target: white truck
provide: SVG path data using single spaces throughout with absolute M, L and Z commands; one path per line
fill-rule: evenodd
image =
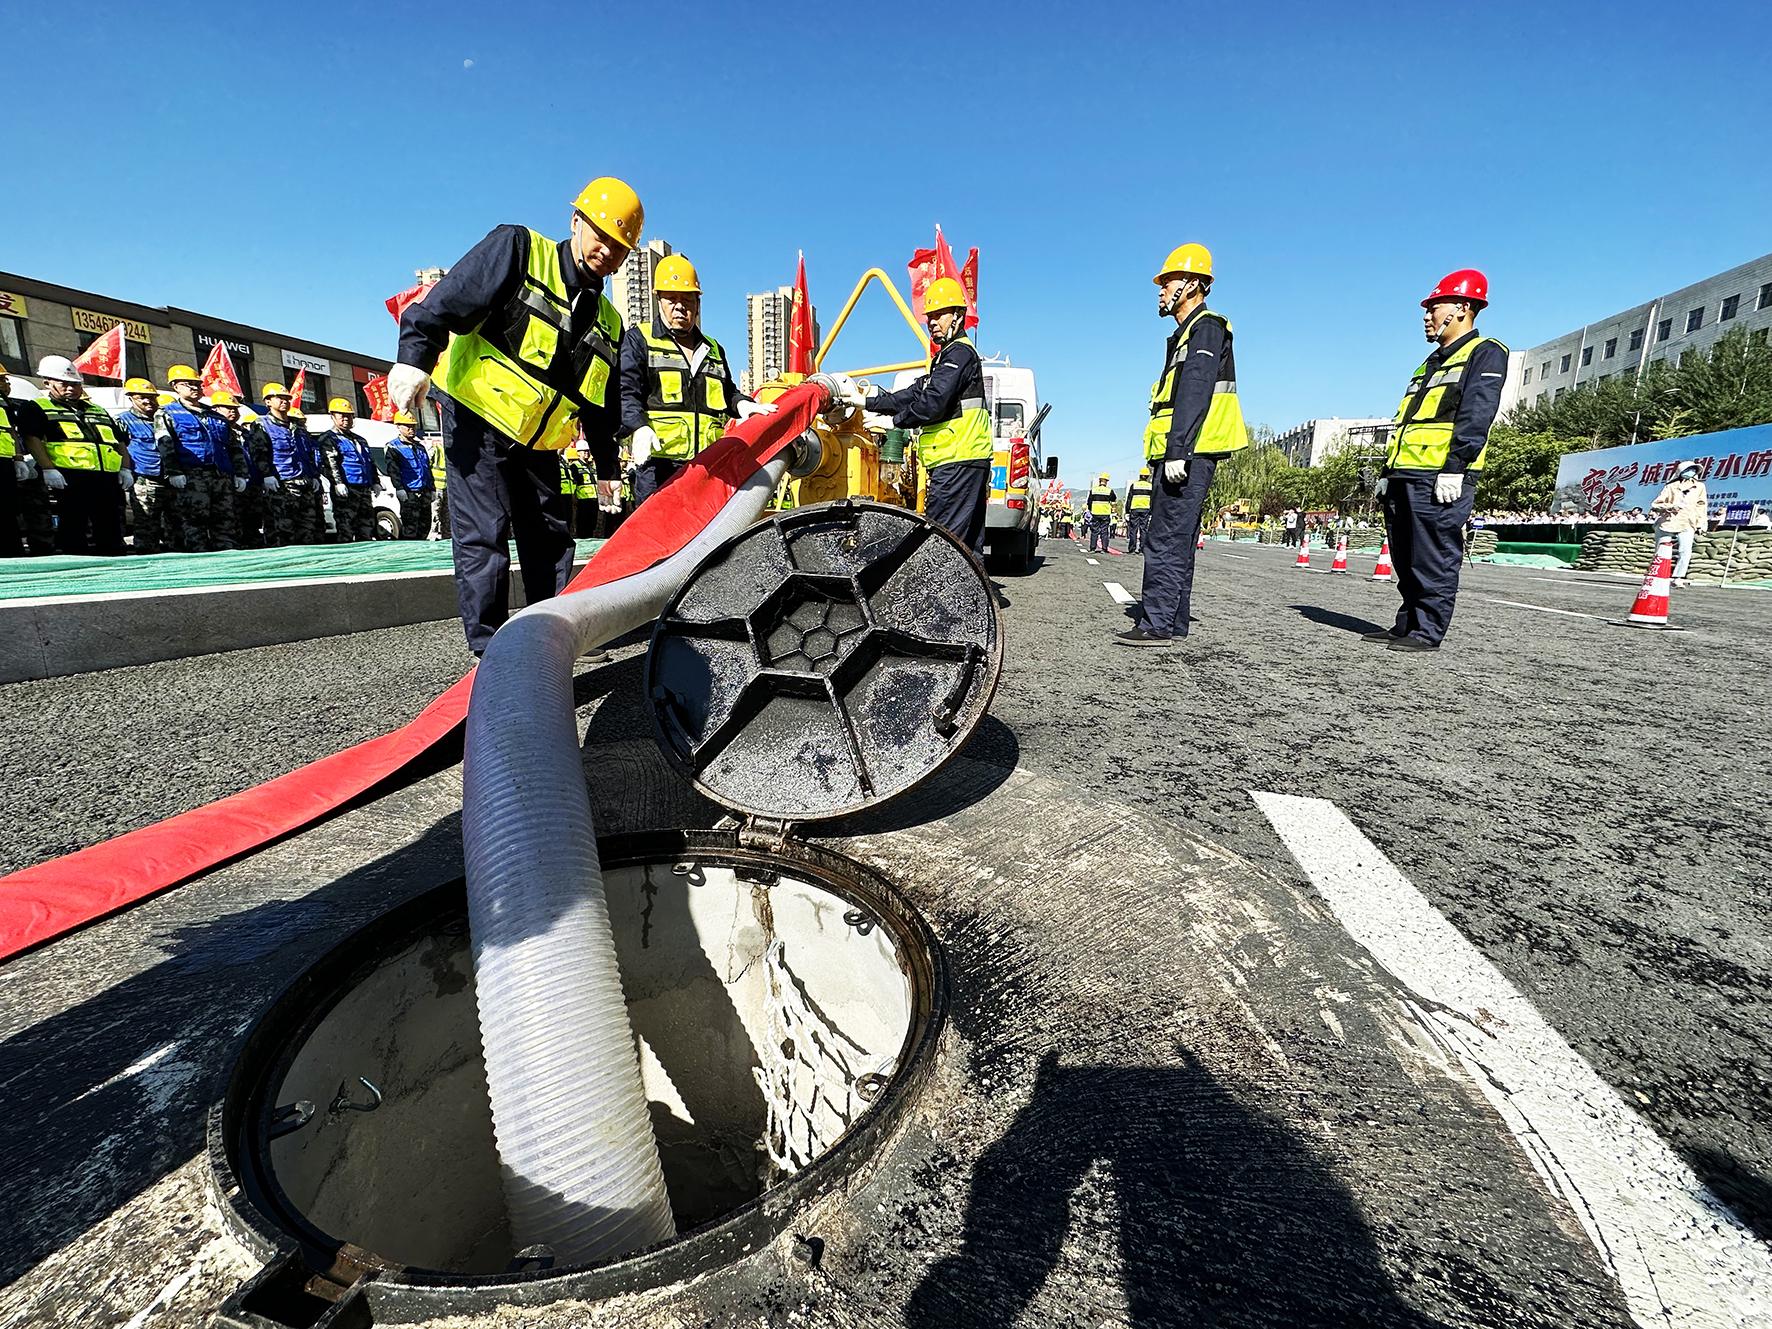
M 1035 481 L 1057 478 L 1058 458 L 1044 454 L 1040 430 L 1052 407 L 1039 403 L 1033 369 L 1013 366 L 1008 356 L 991 356 L 983 358 L 986 404 L 991 420 L 993 439 L 992 475 L 986 521 L 986 550 L 1014 572 L 1028 570 L 1038 542 L 1038 505 L 1032 489 Z M 920 376 L 919 371 L 901 371 L 894 377 L 893 390 L 903 389 Z

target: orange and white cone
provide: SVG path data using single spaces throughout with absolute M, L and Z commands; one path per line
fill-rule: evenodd
M 1302 539 L 1299 552 L 1293 566 L 1297 569 L 1309 569 L 1310 565 L 1309 550 L 1309 535 Z
M 1347 538 L 1345 534 L 1337 537 L 1337 542 L 1331 569 L 1331 573 L 1348 573 L 1347 548 Z
M 1203 528 L 1198 537 L 1197 546 L 1197 550 L 1203 550 L 1206 545 L 1206 535 Z
M 1373 576 L 1373 580 L 1391 580 L 1394 574 L 1390 561 L 1388 539 L 1381 542 L 1381 548 Z
M 1626 621 L 1632 626 L 1650 628 L 1668 628 L 1673 552 L 1673 540 L 1671 536 L 1661 536 L 1657 543 L 1654 561 L 1642 584 Z

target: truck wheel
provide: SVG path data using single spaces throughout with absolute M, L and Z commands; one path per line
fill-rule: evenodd
M 399 540 L 401 532 L 401 524 L 398 515 L 384 509 L 376 509 L 375 516 L 376 538 L 387 540 Z

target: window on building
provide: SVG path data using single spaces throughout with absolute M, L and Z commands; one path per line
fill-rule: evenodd
M 1657 326 L 1657 342 L 1665 342 L 1671 336 L 1672 318 L 1660 320 Z
M 1533 369 L 1529 366 L 1524 369 L 1522 382 L 1529 385 L 1532 381 Z
M 1561 358 L 1559 373 L 1566 373 L 1570 370 L 1573 357 L 1572 354 L 1564 354 Z
M 1542 391 L 1535 396 L 1534 403 L 1536 405 L 1543 405 L 1548 394 Z
M 1750 337 L 1751 340 L 1765 345 L 1768 341 L 1769 328 L 1762 327 L 1751 332 Z
M 1615 357 L 1618 342 L 1616 337 L 1607 339 L 1604 349 L 1604 358 L 1611 359 Z
M 1581 363 L 1583 367 L 1587 367 L 1591 365 L 1593 350 L 1593 346 L 1587 346 L 1583 348 L 1581 356 Z
M 1685 333 L 1691 333 L 1700 329 L 1703 325 L 1704 313 L 1704 307 L 1700 306 L 1689 311 L 1685 325 Z
M 1636 329 L 1630 335 L 1628 350 L 1632 353 L 1639 352 L 1642 348 L 1645 333 L 1645 329 Z
M 1566 393 L 1567 389 L 1560 387 L 1555 390 L 1553 401 L 1558 400 Z
M 22 374 L 29 372 L 24 334 L 24 320 L 7 316 L 0 316 L 0 363 L 13 372 Z
M 1764 310 L 1772 306 L 1772 282 L 1763 283 L 1759 289 L 1756 310 Z
M 1540 374 L 1541 379 L 1548 378 L 1551 372 L 1551 362 L 1548 360 L 1542 363 Z
M 1725 298 L 1722 303 L 1719 315 L 1719 322 L 1729 321 L 1736 318 L 1741 297 L 1737 294 Z
M 305 413 L 311 415 L 317 412 L 324 414 L 325 405 L 331 396 L 328 378 L 310 373 L 305 376 L 302 399 L 298 406 Z

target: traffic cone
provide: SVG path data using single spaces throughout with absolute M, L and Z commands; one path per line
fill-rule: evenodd
M 1338 536 L 1332 565 L 1330 571 L 1334 573 L 1348 573 L 1347 550 L 1347 538 L 1345 534 Z
M 1199 533 L 1196 549 L 1203 550 L 1206 544 L 1206 536 L 1204 530 Z
M 1310 565 L 1309 552 L 1309 536 L 1307 535 L 1301 540 L 1300 551 L 1293 565 L 1295 569 L 1309 569 Z
M 1634 627 L 1667 629 L 1668 623 L 1673 552 L 1673 541 L 1671 536 L 1663 536 L 1658 539 L 1653 563 L 1645 577 L 1626 621 Z
M 1393 570 L 1391 566 L 1388 544 L 1388 539 L 1381 542 L 1381 548 L 1373 576 L 1374 580 L 1390 580 L 1393 576 Z

